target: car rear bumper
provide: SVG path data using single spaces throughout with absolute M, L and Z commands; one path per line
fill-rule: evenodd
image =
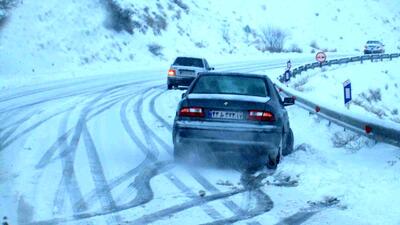
M 187 121 L 176 121 L 174 125 L 174 145 L 182 145 L 195 147 L 207 151 L 211 151 L 215 153 L 246 154 L 258 154 L 256 155 L 276 154 L 278 150 L 282 135 L 281 128 L 273 125 L 245 124 L 237 123 L 209 122 Z
M 384 50 L 364 50 L 364 54 L 379 54 L 384 53 Z
M 168 85 L 179 86 L 190 86 L 190 85 L 193 81 L 196 78 L 194 77 L 168 77 Z

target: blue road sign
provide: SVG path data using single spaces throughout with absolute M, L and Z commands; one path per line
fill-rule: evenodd
M 350 80 L 346 80 L 343 84 L 344 90 L 344 103 L 347 104 L 352 100 L 352 95 L 351 84 Z

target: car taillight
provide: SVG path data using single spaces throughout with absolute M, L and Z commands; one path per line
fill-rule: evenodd
M 171 68 L 168 72 L 168 76 L 176 76 L 176 70 L 172 69 Z
M 251 110 L 250 112 L 249 110 L 248 118 L 249 120 L 264 121 L 271 122 L 275 121 L 275 119 L 273 113 L 266 111 L 261 111 Z
M 179 112 L 179 116 L 192 117 L 204 117 L 204 112 L 202 108 L 198 107 L 183 107 L 185 108 L 181 108 Z

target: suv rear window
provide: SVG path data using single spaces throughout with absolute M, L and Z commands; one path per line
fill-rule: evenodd
M 233 94 L 244 95 L 265 97 L 268 96 L 268 92 L 265 80 L 261 78 L 253 77 L 238 76 L 218 75 L 204 75 L 199 78 L 192 88 L 191 93 L 208 94 Z
M 183 66 L 200 67 L 204 67 L 202 59 L 198 58 L 179 57 L 178 57 L 173 64 L 174 65 Z

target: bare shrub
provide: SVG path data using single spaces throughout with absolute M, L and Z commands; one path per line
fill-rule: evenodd
M 153 14 L 153 16 L 148 13 L 146 13 L 144 17 L 145 24 L 149 27 L 152 28 L 155 35 L 160 35 L 162 30 L 166 30 L 167 26 L 166 18 L 157 14 Z
M 189 8 L 187 4 L 186 6 L 186 4 L 181 1 L 183 0 L 171 0 L 171 2 L 175 4 L 187 13 L 189 12 Z
M 382 100 L 381 90 L 379 88 L 377 89 L 369 89 L 367 94 L 364 92 L 360 94 L 360 97 L 366 100 L 370 103 L 373 102 L 377 102 Z
M 287 50 L 290 52 L 302 53 L 304 51 L 296 44 L 292 44 L 290 48 Z
M 106 23 L 106 27 L 110 29 L 114 30 L 118 32 L 125 31 L 131 34 L 133 34 L 135 28 L 139 28 L 141 24 L 132 20 L 132 16 L 134 13 L 132 10 L 128 9 L 123 9 L 116 1 L 112 0 L 106 0 L 105 3 L 106 9 L 107 7 L 108 17 Z
M 16 6 L 17 6 L 17 5 L 19 2 L 19 0 L 0 0 L 0 10 L 9 10 Z
M 343 131 L 341 132 L 335 132 L 331 140 L 335 148 L 344 148 L 350 150 L 351 152 L 355 152 L 365 146 L 369 146 L 371 141 L 368 139 L 363 137 L 359 134 L 347 131 Z
M 148 50 L 155 56 L 159 56 L 159 57 L 163 56 L 162 49 L 163 51 L 163 47 L 161 45 L 154 43 L 148 45 Z
M 196 42 L 195 45 L 197 48 L 204 48 L 207 46 L 202 42 Z
M 222 37 L 227 44 L 229 45 L 231 44 L 230 40 L 229 27 L 228 25 L 224 25 L 221 31 L 222 31 Z
M 249 25 L 245 25 L 247 26 L 243 27 L 243 31 L 248 35 L 252 33 L 252 30 L 250 26 Z
M 0 27 L 2 27 L 6 22 L 6 20 L 10 10 L 14 7 L 16 7 L 20 0 L 0 0 Z
M 316 41 L 314 39 L 312 42 L 311 40 L 310 47 L 312 47 L 314 49 L 320 49 L 320 48 Z
M 295 80 L 295 81 L 292 86 L 295 90 L 302 92 L 304 91 L 304 85 L 309 82 L 310 76 L 308 75 L 304 76 L 303 76 L 300 78 Z
M 271 27 L 263 28 L 261 31 L 261 40 L 264 46 L 263 50 L 265 51 L 276 52 L 282 52 L 285 41 L 287 37 L 288 36 L 286 32 L 279 28 L 270 26 Z

